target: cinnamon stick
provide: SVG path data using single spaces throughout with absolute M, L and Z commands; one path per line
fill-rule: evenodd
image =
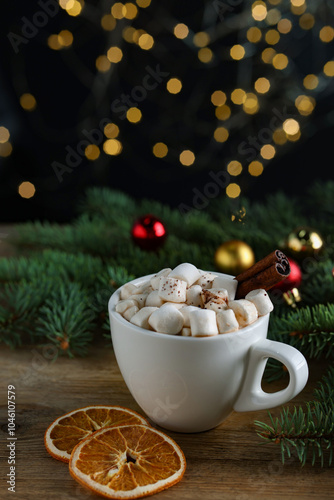
M 252 290 L 261 288 L 267 290 L 271 288 L 279 282 L 286 278 L 290 273 L 290 267 L 288 259 L 283 252 L 279 250 L 276 250 L 267 256 L 259 261 L 250 268 L 244 272 L 239 274 L 235 279 L 238 281 L 238 285 L 236 293 L 236 298 L 239 299 L 244 297 Z

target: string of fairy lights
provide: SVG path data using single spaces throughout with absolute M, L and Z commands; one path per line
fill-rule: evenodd
M 234 88 L 224 88 L 221 78 L 217 78 L 216 89 L 208 92 L 204 104 L 211 114 L 209 125 L 208 144 L 213 144 L 216 157 L 234 137 L 240 133 L 241 122 L 248 126 L 259 113 L 267 113 L 276 84 L 277 75 L 290 81 L 294 71 L 294 61 L 286 49 L 285 37 L 297 30 L 301 39 L 301 33 L 312 33 L 313 38 L 325 48 L 330 47 L 334 40 L 334 29 L 319 12 L 321 5 L 328 2 L 309 0 L 258 0 L 247 3 L 242 9 L 250 14 L 237 29 L 242 33 L 237 43 L 230 46 L 224 44 L 222 49 L 217 50 L 217 42 L 231 29 L 219 20 L 219 6 L 223 2 L 217 3 L 215 19 L 203 31 L 195 32 L 182 20 L 168 19 L 169 35 L 180 42 L 195 56 L 206 72 L 216 71 L 217 64 L 225 62 L 239 64 L 249 60 L 257 66 L 257 74 L 248 85 Z M 281 93 L 281 98 L 292 104 L 297 113 L 292 117 L 288 117 L 272 129 L 268 137 L 260 145 L 256 158 L 246 161 L 237 154 L 230 154 L 225 166 L 232 179 L 226 188 L 226 195 L 231 198 L 238 198 L 242 192 L 240 178 L 245 175 L 258 178 L 278 154 L 284 151 L 283 147 L 295 143 L 304 137 L 307 129 L 305 125 L 316 108 L 317 100 L 323 91 L 329 87 L 334 76 L 334 59 L 324 50 L 326 59 L 320 71 L 307 73 L 295 78 L 293 88 L 288 88 L 288 93 Z M 111 33 L 123 22 L 121 43 L 109 46 L 104 54 L 96 54 L 95 65 L 97 75 L 108 75 L 116 65 L 127 64 L 125 44 L 133 45 L 148 53 L 155 50 L 159 36 L 146 31 L 145 26 L 138 26 L 141 10 L 153 8 L 155 0 L 136 0 L 136 2 L 114 3 L 107 11 L 99 14 L 101 32 Z M 160 139 L 148 145 L 155 161 L 179 163 L 180 167 L 204 168 L 208 159 L 192 145 L 186 146 L 168 142 L 163 133 Z M 122 135 L 122 124 L 111 114 L 109 122 L 103 127 L 104 139 L 102 144 L 89 144 L 84 151 L 86 159 L 92 162 L 98 161 L 101 155 L 120 156 L 127 147 L 127 140 Z M 51 51 L 69 51 L 76 47 L 76 35 L 68 29 L 63 29 L 57 33 L 50 33 L 44 41 Z M 185 76 L 192 69 L 184 66 L 184 74 L 171 74 L 162 85 L 170 96 L 182 95 Z M 84 16 L 86 5 L 84 0 L 59 0 L 60 8 L 73 18 Z M 140 127 L 145 117 L 145 101 L 128 107 L 125 119 L 130 124 Z M 3 124 L 0 128 L 0 157 L 9 157 L 15 147 L 11 140 L 9 129 Z M 28 113 L 38 112 L 38 97 L 28 90 L 18 96 L 21 107 Z M 18 185 L 18 194 L 24 198 L 32 198 L 36 191 L 34 184 L 27 180 Z M 224 16 L 240 16 L 240 10 L 231 8 Z M 214 8 L 211 1 L 207 7 L 212 12 Z

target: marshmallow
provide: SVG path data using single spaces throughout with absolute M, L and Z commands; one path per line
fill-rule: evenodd
M 228 294 L 228 299 L 230 300 L 234 300 L 236 293 L 238 282 L 237 280 L 227 276 L 218 276 L 214 278 L 212 286 L 214 288 L 222 288 L 227 290 Z
M 215 311 L 217 313 L 228 308 L 225 302 L 218 301 L 214 299 L 212 299 L 210 300 L 205 305 L 205 309 L 207 309 Z
M 257 289 L 253 290 L 246 295 L 245 299 L 250 301 L 251 302 L 256 306 L 258 313 L 259 316 L 263 316 L 267 314 L 272 311 L 274 307 L 265 289 Z
M 159 296 L 159 294 L 158 290 L 152 290 L 154 291 L 150 292 L 146 299 L 145 306 L 159 307 L 164 303 L 163 299 Z
M 184 302 L 180 303 L 172 302 L 166 301 L 168 302 L 164 302 L 163 306 L 167 304 L 173 305 L 175 308 L 179 309 L 185 307 L 187 304 Z
M 144 306 L 148 295 L 147 293 L 142 293 L 144 294 L 135 294 L 130 296 L 129 299 L 134 301 L 137 302 L 138 307 L 140 308 Z
M 144 307 L 141 309 L 133 315 L 130 321 L 130 322 L 139 327 L 146 329 L 150 329 L 150 326 L 148 321 L 152 313 L 158 309 L 157 307 Z
M 202 287 L 199 285 L 194 285 L 187 289 L 186 294 L 186 303 L 192 306 L 203 307 L 203 303 L 201 294 L 202 292 Z
M 190 325 L 189 312 L 193 310 L 198 310 L 198 307 L 192 306 L 185 306 L 181 308 L 180 311 L 183 316 L 184 320 L 184 327 L 190 327 Z
M 148 320 L 149 324 L 154 330 L 158 332 L 163 333 L 174 335 L 180 333 L 183 326 L 183 316 L 178 309 L 171 304 L 165 304 L 154 311 L 150 316 Z
M 160 280 L 159 291 L 159 295 L 163 300 L 173 302 L 186 302 L 186 294 L 187 282 L 179 279 L 172 278 L 168 277 L 161 277 Z
M 193 335 L 191 333 L 191 329 L 188 327 L 183 327 L 181 331 L 181 336 L 189 336 Z
M 234 312 L 232 309 L 226 309 L 226 310 L 218 312 L 217 315 L 217 321 L 218 329 L 220 334 L 237 331 L 239 327 L 239 325 Z
M 130 307 L 137 306 L 138 304 L 137 302 L 131 299 L 125 299 L 127 300 L 122 300 L 117 303 L 115 308 L 117 313 L 123 314 L 126 310 L 130 308 Z
M 198 285 L 199 285 L 203 288 L 208 289 L 212 288 L 212 284 L 216 276 L 212 273 L 208 272 L 204 272 L 206 273 L 202 273 L 200 278 L 197 280 L 195 284 Z
M 258 315 L 257 310 L 254 304 L 248 300 L 244 299 L 240 299 L 238 300 L 234 300 L 229 302 L 229 306 L 234 312 L 237 320 L 241 328 L 251 324 L 257 319 Z
M 188 286 L 189 287 L 195 283 L 201 276 L 201 274 L 199 270 L 193 265 L 189 263 L 182 263 L 175 268 L 169 273 L 169 277 L 172 278 L 181 280 L 186 282 Z
M 137 291 L 137 287 L 131 283 L 127 283 L 121 287 L 120 293 L 120 297 L 122 300 L 127 299 L 132 295 L 136 293 Z
M 141 283 L 136 286 L 136 288 L 132 294 L 137 294 L 148 293 L 153 290 L 150 284 L 149 280 L 146 281 Z
M 160 277 L 167 276 L 171 272 L 171 268 L 166 268 L 164 269 L 163 269 L 152 277 L 150 281 L 150 284 L 153 290 L 158 290 L 159 288 L 160 281 Z
M 216 320 L 216 314 L 214 311 L 205 309 L 199 309 L 190 311 L 189 315 L 190 321 L 190 325 L 192 333 L 192 336 L 198 337 L 199 336 L 211 336 L 218 335 L 218 330 Z
M 125 320 L 130 321 L 133 316 L 139 311 L 139 308 L 136 306 L 132 306 L 132 307 L 126 310 L 123 314 L 124 319 L 127 319 Z
M 209 290 L 204 289 L 201 293 L 204 306 L 205 306 L 207 302 L 213 300 L 217 303 L 223 303 L 227 304 L 228 300 L 228 294 L 226 289 L 220 288 L 212 288 Z

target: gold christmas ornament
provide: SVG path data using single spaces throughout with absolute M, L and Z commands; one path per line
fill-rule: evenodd
M 221 272 L 235 276 L 240 273 L 246 270 L 254 264 L 255 264 L 255 256 L 251 247 L 246 243 L 240 240 L 231 240 L 224 243 L 217 248 L 215 255 L 214 260 L 217 267 Z
M 313 257 L 323 248 L 324 242 L 322 237 L 315 229 L 308 227 L 304 226 L 300 226 L 290 233 L 287 239 L 286 247 L 293 256 L 297 258 Z

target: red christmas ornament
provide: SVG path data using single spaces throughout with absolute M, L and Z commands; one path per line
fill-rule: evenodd
M 302 272 L 300 266 L 293 260 L 289 258 L 288 258 L 290 265 L 291 271 L 289 276 L 280 282 L 272 288 L 272 290 L 277 289 L 281 290 L 282 292 L 286 292 L 299 287 L 302 281 Z
M 137 219 L 132 227 L 131 234 L 134 241 L 141 249 L 147 250 L 151 251 L 159 249 L 163 244 L 165 240 L 166 236 L 166 229 L 163 223 L 160 219 L 155 216 L 151 214 L 147 214 Z

